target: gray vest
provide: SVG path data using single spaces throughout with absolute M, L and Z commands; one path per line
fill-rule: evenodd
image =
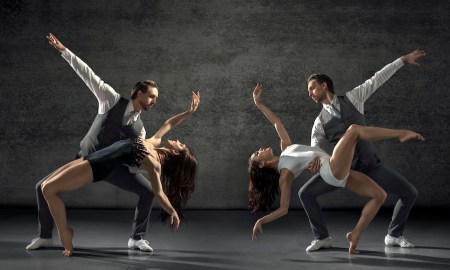
M 346 96 L 338 96 L 339 104 L 340 102 L 341 119 L 334 117 L 327 111 L 323 108 L 318 117 L 323 126 L 326 140 L 334 146 L 335 146 L 347 129 L 351 124 L 366 125 L 364 117 L 354 106 Z M 364 141 L 359 140 L 356 145 L 354 158 L 352 164 L 352 169 L 363 172 L 380 163 L 380 161 L 372 144 Z
M 138 137 L 143 127 L 143 123 L 139 116 L 137 121 L 130 125 L 124 125 L 122 124 L 125 111 L 127 107 L 129 100 L 121 97 L 119 101 L 105 114 L 97 114 L 88 132 L 80 144 L 81 150 L 83 155 L 86 155 L 104 148 L 122 139 L 134 138 Z

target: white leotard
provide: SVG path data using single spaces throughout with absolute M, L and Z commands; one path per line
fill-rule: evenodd
M 319 148 L 305 145 L 298 144 L 294 144 L 289 146 L 281 153 L 278 165 L 278 169 L 279 173 L 282 169 L 287 169 L 293 173 L 296 178 L 307 168 L 308 164 L 316 158 L 320 158 L 321 164 L 320 174 L 325 182 L 333 186 L 340 187 L 344 187 L 348 178 L 348 174 L 344 179 L 340 180 L 335 178 L 331 171 L 329 164 L 330 154 L 329 156 L 326 152 Z

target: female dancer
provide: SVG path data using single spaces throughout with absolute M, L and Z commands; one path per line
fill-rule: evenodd
M 249 160 L 249 206 L 253 211 L 262 210 L 269 210 L 280 188 L 281 193 L 280 200 L 280 207 L 276 210 L 258 220 L 254 225 L 252 239 L 259 239 L 259 233 L 262 233 L 262 225 L 275 220 L 287 214 L 289 207 L 292 181 L 316 158 L 320 158 L 321 164 L 320 173 L 325 182 L 333 186 L 344 187 L 360 195 L 370 198 L 364 207 L 360 218 L 354 229 L 346 235 L 349 245 L 349 253 L 359 253 L 356 248 L 361 234 L 373 218 L 386 198 L 386 192 L 367 176 L 359 172 L 350 170 L 357 140 L 374 141 L 393 138 L 397 138 L 402 142 L 412 139 L 425 140 L 420 134 L 407 130 L 399 130 L 353 125 L 349 127 L 334 149 L 331 157 L 321 149 L 304 145 L 292 144 L 288 134 L 279 118 L 261 102 L 262 87 L 258 83 L 253 92 L 254 102 L 272 124 L 279 135 L 282 152 L 280 156 L 274 156 L 271 148 L 261 148 L 252 154 Z
M 117 166 L 121 164 L 143 168 L 148 172 L 150 181 L 156 198 L 162 209 L 170 215 L 170 221 L 172 232 L 177 230 L 182 216 L 181 207 L 190 197 L 194 190 L 197 161 L 190 148 L 178 141 L 168 140 L 164 146 L 160 146 L 162 137 L 174 127 L 182 122 L 190 115 L 197 110 L 200 100 L 200 94 L 193 92 L 190 109 L 168 119 L 152 137 L 143 141 L 139 138 L 118 141 L 110 146 L 79 159 L 70 162 L 56 170 L 42 185 L 42 190 L 58 230 L 59 237 L 64 248 L 63 256 L 72 256 L 73 252 L 73 230 L 68 226 L 67 221 L 65 206 L 60 196 L 61 192 L 71 191 L 93 182 L 101 181 Z M 163 221 L 167 218 L 167 214 L 160 217 Z

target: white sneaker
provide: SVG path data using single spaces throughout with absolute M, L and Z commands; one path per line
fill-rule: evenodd
M 321 249 L 327 248 L 331 248 L 332 246 L 332 241 L 331 237 L 328 237 L 321 240 L 316 239 L 312 241 L 310 245 L 306 248 L 306 251 L 309 252 L 315 251 Z
M 47 238 L 35 237 L 31 242 L 26 248 L 26 250 L 33 250 L 41 248 L 52 247 L 53 245 L 53 243 L 52 238 Z
M 414 246 L 414 244 L 410 242 L 403 236 L 397 237 L 393 237 L 389 235 L 386 235 L 384 241 L 386 246 L 399 246 L 405 248 L 413 248 Z
M 139 240 L 135 240 L 131 238 L 130 238 L 128 242 L 128 248 L 133 249 L 140 249 L 138 250 L 149 252 L 153 252 L 153 250 L 148 241 L 143 239 Z

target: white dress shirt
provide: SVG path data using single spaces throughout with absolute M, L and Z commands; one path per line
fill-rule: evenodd
M 109 85 L 103 81 L 100 77 L 96 75 L 90 67 L 67 48 L 60 54 L 70 65 L 96 97 L 98 101 L 99 105 L 98 110 L 98 114 L 104 114 L 110 110 L 114 105 L 116 105 L 120 98 L 120 94 L 119 94 Z M 130 100 L 125 111 L 123 121 L 124 125 L 133 123 L 137 121 L 141 113 L 135 111 L 131 100 Z M 140 132 L 139 138 L 145 139 L 146 133 L 144 126 Z
M 387 65 L 382 69 L 374 74 L 371 78 L 367 80 L 362 84 L 354 88 L 353 90 L 346 92 L 346 96 L 355 107 L 361 114 L 364 114 L 364 104 L 367 99 L 380 87 L 399 69 L 404 66 L 403 61 L 399 58 L 391 63 Z M 318 117 L 315 120 L 312 130 L 311 137 L 311 146 L 321 148 L 321 144 L 325 138 L 325 134 L 323 126 Z M 330 104 L 322 104 L 324 109 L 328 111 L 333 117 L 337 117 L 337 114 Z M 335 94 L 332 100 L 332 104 L 340 110 L 340 104 Z

